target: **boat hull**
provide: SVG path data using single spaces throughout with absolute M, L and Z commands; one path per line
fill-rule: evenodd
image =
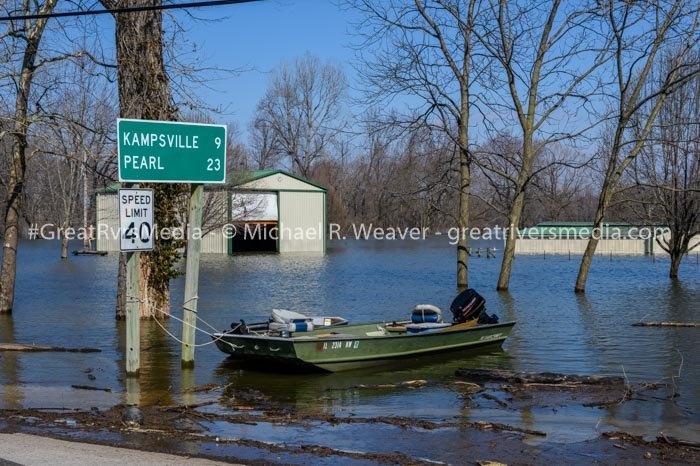
M 385 364 L 397 359 L 408 358 L 435 353 L 455 351 L 494 345 L 499 346 L 508 336 L 515 322 L 508 322 L 500 324 L 484 325 L 467 328 L 447 329 L 440 331 L 406 335 L 366 336 L 377 329 L 382 323 L 342 327 L 342 334 L 330 334 L 319 331 L 307 336 L 288 338 L 267 336 L 221 333 L 214 336 L 218 348 L 236 359 L 273 366 L 292 368 L 299 370 L 317 370 L 335 372 Z

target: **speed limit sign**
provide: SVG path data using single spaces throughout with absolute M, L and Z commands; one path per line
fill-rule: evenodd
M 126 252 L 131 251 L 148 251 L 153 250 L 154 246 L 153 238 L 154 218 L 154 214 L 153 189 L 119 189 L 120 235 L 120 251 Z

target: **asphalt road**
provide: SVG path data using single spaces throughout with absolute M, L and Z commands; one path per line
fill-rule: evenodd
M 209 466 L 228 464 L 207 460 L 159 453 L 74 442 L 63 441 L 39 436 L 24 434 L 0 434 L 0 466 L 31 466 L 35 465 L 72 466 L 80 465 L 123 466 L 161 465 L 176 466 L 194 465 Z

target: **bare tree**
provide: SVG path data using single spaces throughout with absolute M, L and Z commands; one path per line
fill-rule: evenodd
M 19 239 L 20 203 L 26 175 L 26 156 L 29 128 L 33 120 L 33 113 L 30 107 L 30 96 L 32 92 L 32 85 L 37 69 L 52 59 L 40 57 L 39 49 L 49 19 L 45 17 L 36 20 L 8 21 L 3 24 L 3 29 L 0 33 L 4 51 L 8 56 L 2 58 L 3 62 L 10 65 L 3 72 L 2 81 L 11 83 L 12 89 L 10 94 L 14 96 L 14 111 L 11 122 L 3 127 L 2 140 L 8 134 L 12 139 L 11 161 L 6 183 L 7 188 L 4 225 L 2 268 L 0 272 L 0 313 L 11 313 L 13 307 L 16 275 L 17 253 Z M 46 0 L 42 2 L 7 2 L 1 5 L 4 14 L 49 14 L 54 10 L 57 0 Z
M 657 236 L 658 245 L 670 255 L 671 260 L 669 274 L 670 278 L 677 278 L 683 257 L 700 243 L 697 238 L 700 233 L 700 77 L 696 77 L 683 85 L 666 99 L 647 138 L 648 142 L 641 150 L 630 169 L 631 186 L 641 193 L 636 200 L 644 204 L 644 209 L 651 221 L 660 221 L 668 227 L 668 234 Z M 674 57 L 672 54 L 657 71 L 662 75 L 669 72 L 668 68 L 674 66 Z M 698 60 L 696 54 L 690 60 Z
M 534 189 L 529 189 L 526 194 L 521 220 L 522 225 L 530 225 L 544 221 L 579 220 L 590 178 L 590 157 L 564 144 L 556 143 L 545 145 L 534 164 L 529 183 Z M 499 134 L 477 150 L 477 157 L 479 161 L 479 179 L 475 184 L 474 195 L 498 215 L 490 220 L 495 223 L 506 222 L 515 196 L 518 171 L 522 165 L 522 140 L 505 134 Z
M 40 155 L 35 156 L 44 176 L 43 183 L 44 190 L 43 201 L 47 209 L 48 218 L 58 230 L 58 236 L 61 240 L 61 258 L 66 260 L 68 248 L 68 237 L 66 233 L 68 229 L 74 227 L 75 216 L 80 206 L 83 176 L 83 161 L 78 157 L 64 156 L 71 153 L 74 146 L 80 143 L 72 135 L 60 134 L 60 131 L 55 131 L 53 138 L 48 138 L 46 150 Z
M 591 159 L 574 149 L 561 144 L 550 145 L 539 159 L 534 172 L 535 174 L 531 182 L 534 188 L 529 197 L 529 209 L 527 205 L 528 216 L 534 224 L 543 220 L 558 221 L 571 221 L 578 220 L 586 215 L 582 201 L 582 197 L 592 182 L 589 163 Z M 559 160 L 567 160 L 569 163 L 559 163 Z
M 254 168 L 259 170 L 273 168 L 279 163 L 280 156 L 277 150 L 278 145 L 273 127 L 262 115 L 257 115 L 249 126 L 250 142 L 250 153 L 251 163 Z
M 312 173 L 313 164 L 320 159 L 328 156 L 335 138 L 341 133 L 345 126 L 342 115 L 347 86 L 345 75 L 337 66 L 322 63 L 317 57 L 307 54 L 290 63 L 284 62 L 273 72 L 267 92 L 258 104 L 254 126 L 259 128 L 254 134 L 262 132 L 266 139 L 259 142 L 264 144 L 261 161 L 265 162 L 270 147 L 274 147 L 277 153 L 287 157 L 293 171 L 308 179 Z
M 248 147 L 241 141 L 241 135 L 237 123 L 229 123 L 228 125 L 226 146 L 227 156 L 227 172 L 243 172 L 248 170 L 251 157 Z
M 455 223 L 460 232 L 457 248 L 457 287 L 468 287 L 468 235 L 463 233 L 468 230 L 472 156 L 470 136 L 470 118 L 474 101 L 474 78 L 485 70 L 474 49 L 474 24 L 481 15 L 481 1 L 436 0 L 432 1 L 415 0 L 411 2 L 395 0 L 349 0 L 350 4 L 362 13 L 363 19 L 359 26 L 361 42 L 358 46 L 358 54 L 363 66 L 359 70 L 368 86 L 368 101 L 381 107 L 392 101 L 397 96 L 411 96 L 419 103 L 397 122 L 413 127 L 419 122 L 447 134 L 455 148 L 457 178 L 458 208 Z
M 65 232 L 67 228 L 83 227 L 77 232 L 83 235 L 85 247 L 89 248 L 90 202 L 96 175 L 94 168 L 102 162 L 111 149 L 110 134 L 115 115 L 111 107 L 113 103 L 108 84 L 100 72 L 101 67 L 86 57 L 79 57 L 50 73 L 43 79 L 66 83 L 60 86 L 52 88 L 49 93 L 53 111 L 37 126 L 34 155 L 31 163 L 38 173 L 29 173 L 28 178 L 32 183 L 28 187 L 38 198 L 43 217 Z M 61 258 L 67 258 L 68 237 L 61 235 Z M 78 213 L 82 213 L 82 223 L 78 219 Z
M 497 285 L 497 289 L 506 290 L 509 286 L 517 238 L 516 231 L 520 226 L 526 198 L 526 190 L 531 183 L 536 162 L 549 144 L 575 140 L 590 129 L 591 123 L 576 120 L 575 114 L 584 108 L 596 91 L 598 82 L 596 72 L 607 59 L 608 40 L 601 33 L 599 13 L 584 2 L 565 2 L 558 0 L 533 2 L 523 1 L 489 0 L 489 22 L 478 30 L 480 40 L 497 65 L 489 86 L 488 105 L 498 118 L 489 119 L 492 129 L 501 132 L 513 126 L 519 130 L 522 146 L 516 157 L 508 161 L 511 171 L 495 171 L 512 183 L 512 201 L 509 206 L 507 220 L 510 233 L 507 238 Z
M 651 0 L 640 2 L 616 2 L 611 0 L 600 4 L 613 40 L 612 50 L 614 57 L 610 71 L 615 80 L 607 94 L 610 110 L 611 134 L 607 143 L 609 148 L 605 165 L 605 172 L 593 224 L 594 229 L 600 228 L 607 213 L 622 176 L 644 147 L 658 115 L 669 95 L 700 72 L 700 65 L 697 61 L 688 59 L 698 39 L 698 16 L 700 9 L 697 3 L 683 0 Z M 581 262 L 575 286 L 575 292 L 584 293 L 590 268 L 599 240 L 597 236 L 591 235 Z M 678 52 L 662 78 L 652 80 L 654 67 L 658 66 L 662 51 L 674 49 Z

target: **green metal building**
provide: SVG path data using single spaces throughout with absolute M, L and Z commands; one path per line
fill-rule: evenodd
M 244 252 L 274 252 L 285 253 L 302 252 L 325 253 L 328 234 L 327 209 L 327 188 L 323 186 L 281 170 L 261 170 L 257 171 L 229 173 L 226 185 L 206 185 L 203 212 L 202 253 L 233 254 Z M 96 193 L 96 218 L 97 236 L 96 247 L 98 251 L 119 251 L 118 231 L 119 226 L 117 193 L 120 185 L 116 183 Z

